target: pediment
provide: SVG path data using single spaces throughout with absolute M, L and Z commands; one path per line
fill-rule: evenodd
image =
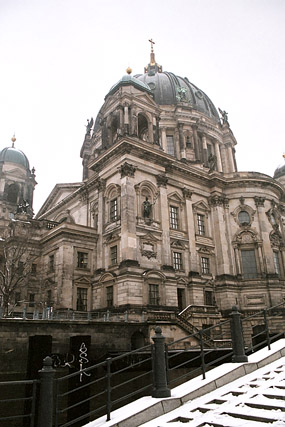
M 82 276 L 76 279 L 76 284 L 86 285 L 90 285 L 92 283 L 90 279 L 89 278 L 85 276 Z
M 145 235 L 141 236 L 140 235 L 140 240 L 148 241 L 151 242 L 155 243 L 159 241 L 159 239 L 157 239 L 154 235 L 150 233 L 146 233 Z
M 55 186 L 35 217 L 38 219 L 40 218 L 51 209 L 57 206 L 63 200 L 68 198 L 74 194 L 82 185 L 82 183 L 71 183 L 69 184 L 56 184 Z
M 208 211 L 210 210 L 208 204 L 207 204 L 203 201 L 199 201 L 197 202 L 192 205 L 194 210 L 199 211 Z
M 184 200 L 182 196 L 180 196 L 180 194 L 176 191 L 174 192 L 173 192 L 168 195 L 168 199 L 172 199 L 170 200 L 175 201 L 178 203 L 184 202 Z

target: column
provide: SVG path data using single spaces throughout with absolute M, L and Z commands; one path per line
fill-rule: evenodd
M 199 144 L 199 140 L 197 132 L 197 126 L 193 126 L 194 143 L 195 158 L 196 160 L 200 160 Z
M 121 252 L 122 260 L 137 260 L 137 250 L 136 227 L 136 218 L 135 199 L 136 197 L 134 183 L 134 176 L 136 168 L 132 165 L 126 162 L 120 167 L 121 177 Z
M 190 266 L 189 271 L 194 271 L 199 272 L 199 262 L 197 254 L 196 246 L 195 231 L 195 225 L 194 221 L 195 221 L 193 212 L 191 196 L 192 196 L 192 192 L 185 188 L 182 190 L 186 201 L 186 221 L 189 243 Z
M 216 139 L 214 143 L 215 145 L 215 153 L 217 160 L 217 170 L 220 172 L 222 172 L 222 166 L 220 150 L 219 143 Z
M 172 260 L 170 246 L 170 240 L 169 227 L 170 229 L 169 220 L 169 210 L 167 192 L 166 186 L 167 184 L 167 178 L 163 175 L 159 175 L 157 178 L 157 182 L 160 189 L 160 200 L 161 218 L 162 240 L 162 249 L 161 254 L 162 265 L 172 265 Z
M 105 258 L 104 254 L 103 241 L 102 237 L 103 235 L 103 231 L 105 220 L 104 194 L 106 184 L 104 180 L 100 179 L 102 180 L 98 180 L 97 186 L 98 190 L 98 214 L 97 231 L 98 235 L 97 250 L 97 268 L 95 269 L 102 269 L 105 267 L 104 262 Z
M 202 138 L 202 146 L 203 152 L 202 150 L 203 154 L 203 161 L 205 165 L 208 165 L 207 147 L 207 142 L 206 137 L 203 133 Z
M 162 145 L 163 150 L 167 153 L 167 142 L 166 133 L 166 129 L 164 126 L 161 131 Z
M 129 134 L 129 109 L 128 104 L 125 104 L 124 109 L 124 130 L 125 134 Z
M 231 144 L 228 144 L 227 146 L 228 158 L 229 172 L 234 172 L 235 170 L 235 168 L 233 158 L 232 148 Z

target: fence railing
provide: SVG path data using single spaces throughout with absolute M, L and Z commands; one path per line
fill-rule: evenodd
M 106 419 L 110 420 L 112 411 L 117 408 L 141 396 L 150 394 L 154 397 L 169 397 L 173 387 L 200 374 L 204 380 L 209 370 L 225 361 L 244 362 L 248 361 L 248 354 L 265 345 L 270 349 L 271 342 L 284 335 L 285 302 L 274 307 L 262 311 L 248 317 L 243 317 L 234 306 L 229 319 L 214 326 L 200 330 L 178 340 L 166 343 L 160 327 L 156 327 L 154 336 L 152 338 L 153 344 L 108 359 L 95 365 L 72 372 L 60 378 L 54 378 L 53 358 L 49 357 L 45 358 L 43 368 L 40 372 L 40 394 L 38 402 L 38 427 L 58 427 L 79 426 L 106 413 Z M 33 392 L 27 397 L 22 398 L 22 405 L 25 406 L 24 399 L 31 399 L 29 412 L 25 411 L 23 417 L 30 418 L 32 427 L 35 419 L 36 393 L 37 381 L 27 381 L 26 383 L 33 386 Z M 245 345 L 244 335 L 249 335 L 253 330 L 251 345 Z M 209 336 L 214 345 L 209 349 Z M 8 400 L 0 398 L 0 405 Z M 19 382 L 9 382 L 10 385 L 15 385 Z
M 8 427 L 12 425 L 22 425 L 31 427 L 35 427 L 36 409 L 36 395 L 38 390 L 39 380 L 23 380 L 21 381 L 8 381 L 0 382 L 0 423 L 1 427 Z

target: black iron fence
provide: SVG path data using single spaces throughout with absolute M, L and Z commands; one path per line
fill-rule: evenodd
M 234 306 L 228 320 L 191 334 L 178 340 L 166 343 L 160 327 L 156 327 L 154 336 L 152 338 L 153 344 L 141 348 L 115 357 L 109 358 L 98 364 L 82 369 L 82 364 L 78 370 L 60 378 L 54 378 L 55 372 L 52 357 L 45 357 L 43 368 L 40 372 L 39 389 L 40 393 L 36 403 L 38 381 L 0 383 L 0 386 L 18 387 L 20 383 L 25 383 L 30 389 L 29 395 L 25 394 L 20 398 L 22 414 L 13 412 L 2 417 L 1 407 L 16 401 L 15 397 L 2 399 L 3 393 L 0 394 L 0 424 L 6 427 L 10 426 L 17 427 L 21 425 L 16 423 L 20 418 L 30 423 L 24 426 L 57 427 L 82 426 L 91 420 L 106 414 L 106 420 L 110 420 L 112 411 L 121 406 L 144 395 L 151 395 L 155 397 L 169 397 L 171 393 L 171 388 L 202 373 L 203 380 L 209 370 L 225 361 L 240 362 L 246 362 L 250 353 L 266 345 L 269 349 L 273 341 L 284 336 L 285 302 L 279 305 L 245 317 L 242 316 Z M 14 424 L 4 424 L 13 420 Z M 37 417 L 35 408 L 39 408 Z

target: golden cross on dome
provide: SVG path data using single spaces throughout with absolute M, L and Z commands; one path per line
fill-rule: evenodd
M 153 44 L 155 44 L 155 43 L 151 38 L 149 41 L 151 44 L 151 52 L 153 52 Z

